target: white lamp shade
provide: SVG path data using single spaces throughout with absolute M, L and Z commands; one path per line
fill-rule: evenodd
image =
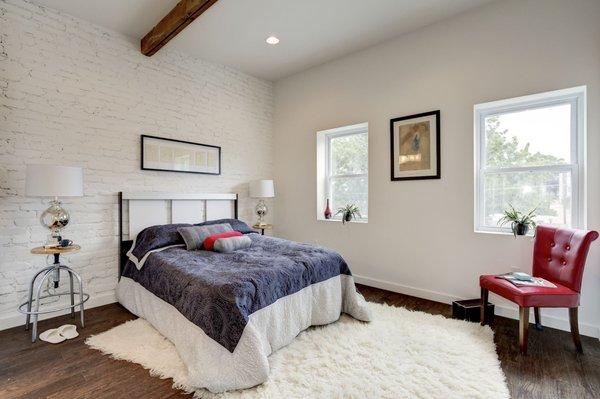
M 274 185 L 273 180 L 256 180 L 258 181 L 253 181 L 249 183 L 250 197 L 255 198 L 270 198 L 275 196 L 274 189 Z
M 53 197 L 76 197 L 83 196 L 83 170 L 79 167 L 44 165 L 27 165 L 26 178 L 26 196 Z

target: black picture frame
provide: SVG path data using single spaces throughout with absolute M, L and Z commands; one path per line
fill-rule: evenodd
M 141 145 L 141 170 L 158 171 L 170 172 L 191 173 L 195 174 L 216 175 L 221 175 L 221 147 L 219 146 L 212 145 L 194 142 L 173 139 L 149 135 L 141 135 L 140 141 Z M 171 169 L 161 168 L 151 168 L 145 166 L 144 141 L 146 139 L 152 139 L 186 144 L 196 146 L 214 148 L 218 150 L 218 172 L 203 172 L 199 171 Z
M 441 179 L 441 147 L 440 138 L 441 134 L 440 115 L 440 110 L 433 111 L 416 114 L 390 119 L 390 175 L 391 181 L 416 180 Z M 436 122 L 436 130 L 435 134 L 436 146 L 436 158 L 435 162 L 436 166 L 436 172 L 434 175 L 414 176 L 409 176 L 399 177 L 395 176 L 394 153 L 394 126 L 397 122 L 420 118 L 434 115 Z

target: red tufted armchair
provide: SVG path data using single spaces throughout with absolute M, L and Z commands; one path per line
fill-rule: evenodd
M 586 231 L 541 225 L 537 227 L 533 253 L 532 276 L 541 277 L 555 284 L 558 288 L 534 287 L 517 287 L 506 280 L 497 278 L 493 275 L 480 275 L 481 299 L 482 305 L 487 302 L 489 291 L 501 296 L 519 305 L 520 322 L 519 327 L 519 341 L 521 353 L 526 355 L 529 320 L 529 308 L 533 306 L 536 326 L 541 329 L 539 307 L 564 307 L 569 308 L 570 323 L 573 341 L 578 351 L 582 353 L 582 348 L 578 328 L 578 310 L 583 272 L 588 252 L 591 242 L 597 239 L 599 235 L 597 231 Z M 485 316 L 485 305 L 481 307 L 481 323 L 484 324 Z

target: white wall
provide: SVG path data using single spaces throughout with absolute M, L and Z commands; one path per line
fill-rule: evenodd
M 368 284 L 440 301 L 479 296 L 478 275 L 503 272 L 515 265 L 530 271 L 532 240 L 473 232 L 473 105 L 479 103 L 581 85 L 588 87 L 588 227 L 600 229 L 600 155 L 600 2 L 596 0 L 513 0 L 494 3 L 279 81 L 275 88 L 275 177 L 278 190 L 276 234 L 291 239 L 317 243 L 335 248 L 346 257 L 355 275 Z M 370 142 L 369 223 L 342 226 L 338 223 L 317 221 L 315 207 L 316 131 L 368 121 Z M 391 182 L 389 166 L 389 118 L 441 109 L 442 180 Z M 580 315 L 581 329 L 584 334 L 597 336 L 600 323 L 600 241 L 592 249 L 585 274 Z M 545 323 L 563 328 L 568 327 L 566 310 L 542 311 Z M 498 314 L 515 315 L 513 306 L 507 304 Z
M 235 192 L 240 194 L 241 217 L 251 221 L 253 201 L 247 198 L 247 182 L 251 179 L 272 177 L 272 136 L 273 84 L 249 76 L 232 69 L 188 57 L 165 48 L 151 58 L 140 55 L 138 41 L 56 12 L 17 0 L 1 0 L 0 8 L 0 329 L 25 321 L 16 312 L 17 304 L 24 299 L 27 284 L 33 273 L 45 264 L 45 257 L 29 254 L 30 249 L 43 243 L 47 233 L 37 219 L 46 205 L 40 198 L 24 198 L 25 164 L 32 163 L 79 165 L 84 167 L 85 197 L 64 201 L 73 218 L 64 235 L 83 246 L 79 254 L 65 257 L 65 261 L 84 276 L 85 288 L 92 296 L 90 306 L 114 301 L 114 289 L 117 279 L 117 191 Z M 140 170 L 140 134 L 148 134 L 222 146 L 222 176 L 210 176 Z

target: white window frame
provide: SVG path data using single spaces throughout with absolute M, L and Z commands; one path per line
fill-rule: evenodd
M 512 234 L 510 227 L 490 226 L 484 226 L 484 177 L 486 173 L 548 171 L 571 171 L 572 200 L 571 219 L 573 228 L 586 228 L 586 146 L 586 85 L 572 88 L 479 104 L 474 106 L 474 218 L 474 230 L 478 233 Z M 569 164 L 561 165 L 512 167 L 506 168 L 486 168 L 485 163 L 485 118 L 494 115 L 558 105 L 571 103 L 571 159 Z
M 332 175 L 331 156 L 331 139 L 358 134 L 365 134 L 367 137 L 367 153 L 368 151 L 368 123 L 356 124 L 317 132 L 317 212 L 316 210 L 317 220 L 326 221 L 341 221 L 341 215 L 335 215 L 336 210 L 332 208 L 333 215 L 332 219 L 325 219 L 324 214 L 324 210 L 326 206 L 326 198 L 331 198 L 331 184 L 335 179 L 346 178 L 367 178 L 368 185 L 368 161 L 366 173 L 349 174 L 339 175 Z M 364 216 L 353 221 L 367 223 L 369 218 Z M 366 213 L 368 214 L 368 208 Z

